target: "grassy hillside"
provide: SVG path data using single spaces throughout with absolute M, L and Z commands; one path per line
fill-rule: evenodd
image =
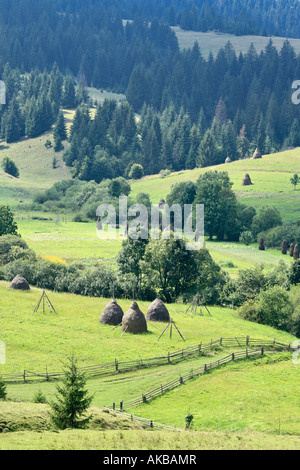
M 290 182 L 290 178 L 296 173 L 300 174 L 300 148 L 292 150 L 265 156 L 261 159 L 255 160 L 242 160 L 213 167 L 201 168 L 173 173 L 163 179 L 159 175 L 149 176 L 132 184 L 132 194 L 135 195 L 140 192 L 145 192 L 150 194 L 153 203 L 157 203 L 161 198 L 165 198 L 175 183 L 183 181 L 197 181 L 199 175 L 211 170 L 224 171 L 228 171 L 231 181 L 234 183 L 233 188 L 242 203 L 252 205 L 258 209 L 264 205 L 271 205 L 277 207 L 280 211 L 284 219 L 295 219 L 300 218 L 299 206 L 300 196 L 300 189 L 294 191 L 293 187 Z M 252 186 L 242 186 L 242 180 L 245 173 L 249 173 L 253 184 Z
M 165 421 L 168 425 L 179 426 L 182 421 L 182 413 L 192 412 L 194 419 L 194 428 L 198 430 L 239 432 L 243 431 L 290 434 L 300 435 L 300 415 L 298 395 L 298 387 L 300 376 L 300 368 L 292 363 L 290 355 L 286 354 L 281 354 L 276 357 L 269 356 L 259 359 L 237 362 L 216 370 L 202 377 L 197 378 L 174 390 L 169 392 L 142 406 L 135 408 L 135 413 L 144 417 L 156 416 L 157 420 Z
M 229 40 L 231 42 L 237 54 L 242 53 L 247 53 L 252 42 L 259 54 L 263 50 L 264 50 L 270 39 L 269 37 L 257 36 L 237 36 L 230 34 L 218 33 L 211 31 L 206 33 L 191 31 L 186 31 L 177 26 L 172 28 L 176 34 L 181 49 L 193 48 L 192 47 L 197 40 L 202 53 L 204 57 L 208 57 L 209 53 L 211 52 L 216 56 L 220 48 L 224 47 Z M 278 37 L 272 37 L 273 45 L 280 50 L 286 38 Z M 298 55 L 300 52 L 300 39 L 289 39 L 289 40 Z
M 1 304 L 0 308 L 1 328 L 1 340 L 5 342 L 7 350 L 7 364 L 1 366 L 1 373 L 22 373 L 24 369 L 36 372 L 43 370 L 48 366 L 49 371 L 63 368 L 60 362 L 73 352 L 78 353 L 82 359 L 82 365 L 90 365 L 109 362 L 115 359 L 124 360 L 158 356 L 190 346 L 194 346 L 202 342 L 206 343 L 221 337 L 249 336 L 257 338 L 276 339 L 290 343 L 295 338 L 284 332 L 275 330 L 269 327 L 249 322 L 238 318 L 235 311 L 222 308 L 212 308 L 211 312 L 213 317 L 184 315 L 187 306 L 180 304 L 169 305 L 170 314 L 176 322 L 186 340 L 184 343 L 178 335 L 174 334 L 172 340 L 166 334 L 158 341 L 159 336 L 164 328 L 163 324 L 148 324 L 148 333 L 140 335 L 124 335 L 121 339 L 121 330 L 99 324 L 99 318 L 108 300 L 101 298 L 90 298 L 66 294 L 50 293 L 50 298 L 57 311 L 57 315 L 39 313 L 31 315 L 41 295 L 41 290 L 33 288 L 27 293 L 10 290 L 8 282 L 0 282 Z M 131 300 L 121 300 L 120 304 L 125 312 L 130 306 Z M 145 314 L 150 302 L 139 302 L 141 309 Z
M 0 450 L 106 450 L 175 450 L 179 451 L 186 450 L 271 450 L 300 450 L 300 436 L 276 435 L 257 433 L 200 432 L 190 432 L 134 431 L 106 430 L 102 431 L 96 430 L 67 430 L 58 432 L 20 432 L 1 434 L 0 439 Z

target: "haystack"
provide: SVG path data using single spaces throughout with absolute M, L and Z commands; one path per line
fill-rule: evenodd
M 13 280 L 10 285 L 10 289 L 11 288 L 15 290 L 22 290 L 26 291 L 30 290 L 30 287 L 28 282 L 25 278 L 20 275 L 17 275 Z
M 262 158 L 262 156 L 258 148 L 257 147 L 252 157 L 252 159 L 258 159 Z
M 129 309 L 123 317 L 122 322 L 122 331 L 124 332 L 137 334 L 138 333 L 143 333 L 147 331 L 147 325 L 146 320 L 144 314 L 140 310 L 137 303 L 133 301 Z
M 151 304 L 147 310 L 146 319 L 148 321 L 170 322 L 170 316 L 168 310 L 163 302 L 158 298 L 156 298 Z
M 246 173 L 243 178 L 242 182 L 242 186 L 245 186 L 252 185 L 252 182 L 250 177 L 248 173 Z
M 124 314 L 122 308 L 120 307 L 115 299 L 112 299 L 104 309 L 100 318 L 100 323 L 104 324 L 113 325 L 119 325 L 122 321 L 123 316 Z
M 230 157 L 227 157 L 225 161 L 225 164 L 231 163 L 232 161 Z
M 158 205 L 160 209 L 164 207 L 166 203 L 164 199 L 160 199 L 159 203 L 158 204 Z

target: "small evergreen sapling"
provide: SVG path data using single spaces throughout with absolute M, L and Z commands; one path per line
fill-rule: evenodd
M 92 415 L 85 415 L 94 397 L 88 395 L 88 391 L 85 387 L 86 383 L 85 375 L 79 371 L 77 365 L 78 359 L 73 356 L 70 356 L 65 366 L 64 377 L 62 382 L 62 386 L 58 385 L 57 388 L 56 402 L 51 402 L 50 405 L 52 409 L 51 418 L 54 425 L 59 429 L 74 428 L 78 429 L 85 428 L 92 418 Z

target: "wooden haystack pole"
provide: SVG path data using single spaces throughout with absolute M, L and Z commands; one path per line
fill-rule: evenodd
M 258 159 L 262 158 L 262 156 L 258 148 L 257 147 L 252 157 L 252 159 Z
M 122 329 L 123 333 L 130 333 L 137 334 L 147 332 L 147 323 L 144 315 L 139 308 L 138 304 L 134 301 L 133 301 L 128 311 L 124 315 L 122 321 Z
M 23 276 L 19 275 L 17 275 L 13 280 L 10 285 L 10 288 L 16 290 L 21 290 L 26 291 L 30 290 L 30 287 L 28 282 Z
M 162 300 L 158 298 L 156 298 L 151 304 L 148 309 L 147 311 L 146 318 L 147 321 L 168 322 L 170 322 L 170 317 L 169 312 Z
M 103 311 L 99 321 L 103 324 L 114 325 L 118 325 L 122 323 L 122 321 L 124 314 L 122 309 L 119 305 L 115 299 L 112 299 L 106 306 Z
M 52 315 L 57 312 L 55 310 L 55 309 L 50 300 L 48 296 L 45 291 L 44 289 L 41 296 L 41 297 L 33 312 L 33 314 L 37 313 L 40 307 L 42 306 L 43 310 L 43 313 L 45 313 L 45 308 L 47 304 L 47 306 L 49 310 Z
M 246 173 L 243 178 L 242 182 L 242 186 L 246 186 L 251 185 L 253 184 L 251 180 L 250 175 L 247 173 Z
M 203 305 L 200 294 L 198 292 L 193 299 L 191 303 L 187 309 L 186 308 L 185 314 L 187 314 L 190 310 L 191 315 L 196 314 L 197 314 L 197 310 L 199 309 L 200 316 L 203 316 L 203 312 L 202 307 L 204 307 L 209 315 L 212 316 L 209 310 L 205 304 Z

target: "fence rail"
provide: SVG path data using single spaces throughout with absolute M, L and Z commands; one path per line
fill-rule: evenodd
M 181 431 L 184 429 L 176 428 L 160 424 L 157 423 L 152 420 L 140 417 L 138 417 L 134 415 L 126 413 L 122 411 L 112 409 L 110 408 L 104 407 L 103 406 L 104 410 L 108 410 L 109 412 L 119 414 L 125 417 L 134 422 L 139 422 L 143 427 L 155 429 L 168 430 L 177 431 Z
M 252 349 L 245 349 L 247 350 L 233 352 L 226 356 L 213 362 L 206 364 L 199 369 L 193 370 L 193 369 L 177 378 L 173 380 L 131 400 L 120 402 L 120 411 L 146 403 L 153 398 L 158 396 L 183 384 L 187 381 L 195 377 L 202 375 L 215 368 L 230 362 L 250 357 L 261 356 L 266 352 L 290 351 L 290 345 L 285 345 L 282 343 L 276 343 L 276 347 L 273 343 L 267 342 L 258 348 Z M 115 402 L 113 405 L 113 409 L 115 409 Z
M 104 375 L 111 375 L 136 369 L 163 365 L 178 361 L 194 355 L 203 355 L 208 351 L 219 346 L 226 348 L 235 346 L 251 348 L 262 346 L 272 348 L 282 347 L 291 348 L 289 345 L 273 340 L 266 341 L 258 339 L 253 339 L 248 336 L 246 337 L 222 338 L 205 344 L 201 343 L 195 346 L 188 347 L 168 354 L 164 356 L 140 359 L 129 361 L 119 361 L 116 359 L 112 362 L 82 367 L 78 368 L 79 371 L 84 372 L 87 378 L 98 377 Z M 64 371 L 53 372 L 49 373 L 46 367 L 45 372 L 34 372 L 25 370 L 20 374 L 1 374 L 2 379 L 6 382 L 11 383 L 16 383 L 32 381 L 42 381 L 59 380 L 64 376 Z

